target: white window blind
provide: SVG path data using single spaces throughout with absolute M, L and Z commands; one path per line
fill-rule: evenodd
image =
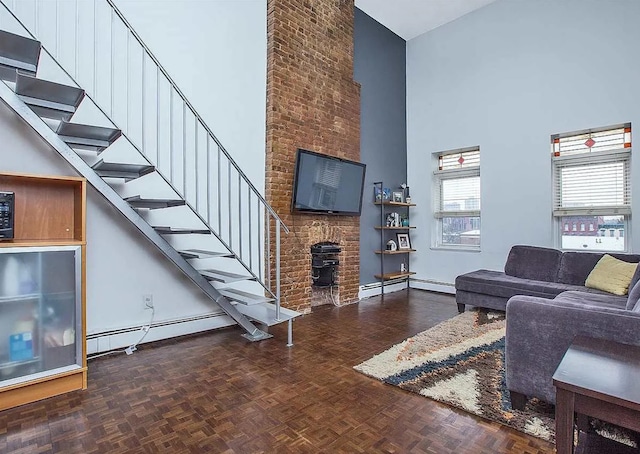
M 554 173 L 554 201 L 553 214 L 557 217 L 577 215 L 629 215 L 631 211 L 630 146 L 630 124 L 621 127 L 576 133 L 571 135 L 557 136 L 552 137 Z
M 437 181 L 435 196 L 435 216 L 439 218 L 447 216 L 480 216 L 480 156 L 479 147 L 465 151 L 445 152 L 439 156 L 439 169 L 434 173 Z
M 435 213 L 436 217 L 453 216 L 480 216 L 480 180 L 479 169 L 475 172 L 470 172 L 464 176 L 457 175 L 451 179 L 446 176 L 440 173 L 439 193 L 435 195 L 438 199 L 438 208 Z

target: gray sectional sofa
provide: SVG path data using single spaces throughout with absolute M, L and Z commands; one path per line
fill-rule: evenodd
M 506 341 L 505 356 L 506 384 L 510 394 L 513 408 L 522 409 L 528 398 L 534 397 L 550 403 L 555 403 L 555 389 L 552 381 L 552 377 L 563 356 L 575 337 L 579 335 L 606 339 L 624 344 L 640 345 L 640 282 L 631 289 L 628 298 L 573 291 L 565 292 L 552 299 L 527 296 L 514 296 L 508 301 L 506 315 Z
M 623 306 L 627 297 L 620 297 L 584 286 L 587 277 L 604 253 L 586 252 L 563 252 L 555 249 L 532 246 L 516 245 L 511 248 L 503 272 L 482 269 L 458 276 L 455 281 L 456 297 L 459 312 L 464 312 L 466 305 L 500 310 L 505 311 L 509 299 L 517 294 L 552 299 L 563 292 L 570 291 L 579 291 L 604 295 L 611 298 L 619 298 Z M 629 262 L 636 263 L 640 262 L 640 255 L 634 254 L 610 253 L 613 257 Z M 630 289 L 640 278 L 640 274 L 637 270 L 632 279 Z
M 506 311 L 506 343 L 505 354 L 506 384 L 510 393 L 513 408 L 522 409 L 528 398 L 534 397 L 555 404 L 555 390 L 552 380 L 553 373 L 575 337 L 579 335 L 602 338 L 626 344 L 640 345 L 640 267 L 636 268 L 629 287 L 629 295 L 619 296 L 584 286 L 587 277 L 604 253 L 582 252 L 563 252 L 553 249 L 519 245 L 513 247 L 508 256 L 504 272 L 480 270 L 459 276 L 456 280 L 456 299 L 460 312 L 464 311 L 465 304 Z M 608 253 L 621 260 L 632 263 L 640 263 L 640 255 Z

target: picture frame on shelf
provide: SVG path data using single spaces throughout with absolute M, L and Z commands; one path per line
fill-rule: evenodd
M 383 188 L 382 197 L 383 201 L 390 201 L 391 199 L 391 192 L 390 188 Z
M 398 203 L 403 203 L 403 193 L 401 192 L 393 192 L 392 197 L 392 201 Z
M 397 237 L 398 249 L 401 250 L 407 250 L 411 249 L 411 247 L 410 238 L 408 233 L 396 233 Z
M 374 186 L 374 202 L 380 202 L 382 199 L 382 188 L 380 188 L 376 186 L 375 188 Z

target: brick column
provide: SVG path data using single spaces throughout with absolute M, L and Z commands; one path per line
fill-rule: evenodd
M 267 70 L 266 161 L 266 198 L 291 231 L 290 235 L 282 235 L 281 250 L 281 290 L 283 306 L 304 312 L 311 311 L 311 264 L 310 245 L 324 241 L 336 242 L 341 246 L 338 295 L 340 305 L 357 301 L 359 282 L 359 217 L 298 214 L 293 216 L 290 210 L 296 149 L 300 148 L 356 161 L 360 161 L 360 87 L 353 79 L 353 44 L 354 0 L 268 0 L 267 22 L 268 42 Z

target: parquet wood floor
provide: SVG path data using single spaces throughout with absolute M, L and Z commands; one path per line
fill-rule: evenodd
M 294 348 L 285 347 L 286 326 L 272 328 L 276 338 L 258 343 L 248 343 L 235 327 L 208 333 L 144 345 L 133 355 L 108 356 L 90 361 L 88 390 L 53 398 L 0 413 L 0 452 L 5 453 L 338 453 L 457 453 L 490 454 L 499 453 L 544 454 L 553 452 L 553 445 L 377 381 L 354 371 L 353 366 L 412 335 L 456 314 L 456 306 L 452 297 L 411 289 L 340 308 L 324 306 L 294 322 Z

